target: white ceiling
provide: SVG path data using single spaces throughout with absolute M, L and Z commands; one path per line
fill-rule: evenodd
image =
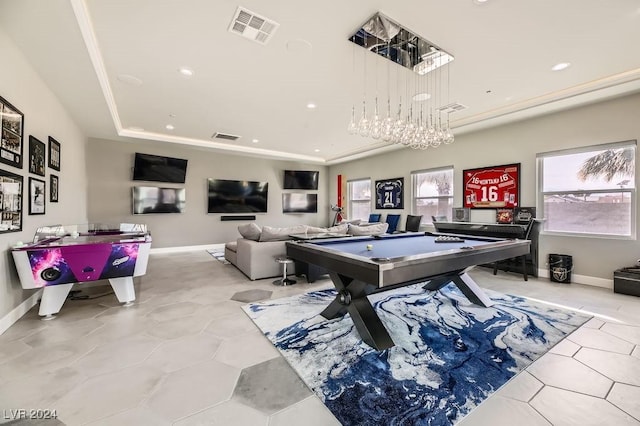
M 352 106 L 360 107 L 364 94 L 370 104 L 376 92 L 380 94 L 381 109 L 390 93 L 395 105 L 398 86 L 404 98 L 414 93 L 403 84 L 417 82 L 406 70 L 362 49 L 347 40 L 377 10 L 455 56 L 455 61 L 449 65 L 450 91 L 442 101 L 459 102 L 469 108 L 451 115 L 451 126 L 456 134 L 640 90 L 640 3 L 636 0 L 490 0 L 480 5 L 475 0 L 343 1 L 245 0 L 241 2 L 223 0 L 0 0 L 0 26 L 14 41 L 88 136 L 118 140 L 136 138 L 194 145 L 275 158 L 330 164 L 391 149 L 395 146 L 346 133 Z M 238 5 L 279 23 L 279 27 L 265 46 L 227 31 Z M 228 142 L 210 138 L 216 131 L 242 136 L 238 141 Z M 559 62 L 572 63 L 566 70 L 553 72 L 550 67 Z M 195 74 L 187 79 L 177 71 L 181 67 L 191 68 Z M 317 109 L 306 109 L 309 102 L 316 103 Z

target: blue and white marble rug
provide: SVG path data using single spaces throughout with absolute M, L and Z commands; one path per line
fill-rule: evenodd
M 397 346 L 380 352 L 363 343 L 348 315 L 340 319 L 326 320 L 318 314 L 334 299 L 335 290 L 317 291 L 296 296 L 246 305 L 243 309 L 283 355 L 302 379 L 320 398 L 343 425 L 451 425 L 458 421 L 510 379 L 591 317 L 580 313 L 530 302 L 523 298 L 485 290 L 496 305 L 485 308 L 471 304 L 454 285 L 450 284 L 435 293 L 414 285 L 368 296 Z

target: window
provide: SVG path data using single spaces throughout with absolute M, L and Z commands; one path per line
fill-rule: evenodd
M 348 219 L 356 219 L 367 220 L 371 211 L 371 179 L 362 179 L 358 180 L 348 181 Z
M 602 145 L 542 154 L 538 154 L 538 172 L 541 190 L 539 203 L 542 207 L 545 221 L 543 227 L 544 232 L 555 233 L 617 237 L 633 237 L 635 233 L 635 206 L 636 202 L 635 183 L 635 169 L 636 141 L 628 141 L 615 144 Z
M 422 223 L 432 223 L 432 216 L 439 217 L 437 216 L 446 217 L 449 221 L 451 218 L 453 203 L 453 166 L 450 167 L 412 172 L 411 176 L 412 182 L 412 214 L 417 215 L 423 215 Z

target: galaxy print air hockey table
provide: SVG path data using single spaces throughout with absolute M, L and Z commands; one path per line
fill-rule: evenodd
M 18 244 L 11 249 L 22 287 L 26 289 L 44 288 L 38 314 L 46 319 L 52 319 L 61 309 L 73 285 L 100 280 L 108 280 L 119 302 L 128 307 L 135 299 L 133 277 L 144 275 L 146 271 L 151 243 L 151 237 L 145 225 L 125 224 L 116 226 L 106 225 L 86 225 L 46 226 L 38 229 L 32 243 Z
M 366 296 L 377 292 L 421 282 L 426 282 L 423 288 L 427 290 L 437 290 L 452 281 L 472 303 L 487 307 L 492 305 L 492 301 L 467 273 L 474 265 L 490 263 L 523 255 L 529 252 L 530 240 L 505 239 L 460 235 L 451 236 L 438 233 L 405 233 L 384 235 L 379 237 L 357 237 L 328 240 L 287 241 L 287 255 L 295 260 L 314 264 L 327 269 L 337 291 L 337 296 L 321 314 L 324 318 L 331 319 L 349 314 L 363 341 L 377 350 L 383 350 L 394 346 L 394 342 Z

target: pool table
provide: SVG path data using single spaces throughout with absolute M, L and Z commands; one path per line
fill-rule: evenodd
M 456 235 L 462 241 L 437 241 L 445 239 L 445 233 L 417 233 L 387 234 L 376 237 L 358 237 L 326 240 L 290 241 L 286 243 L 288 256 L 296 260 L 314 264 L 327 269 L 338 293 L 333 302 L 321 313 L 324 318 L 331 319 L 349 314 L 364 342 L 378 350 L 383 350 L 394 346 L 394 342 L 367 298 L 369 294 L 420 282 L 426 282 L 424 289 L 429 290 L 438 290 L 452 281 L 472 303 L 487 307 L 493 303 L 484 292 L 466 272 L 475 265 L 490 263 L 523 255 L 529 252 L 530 241 L 525 240 Z

